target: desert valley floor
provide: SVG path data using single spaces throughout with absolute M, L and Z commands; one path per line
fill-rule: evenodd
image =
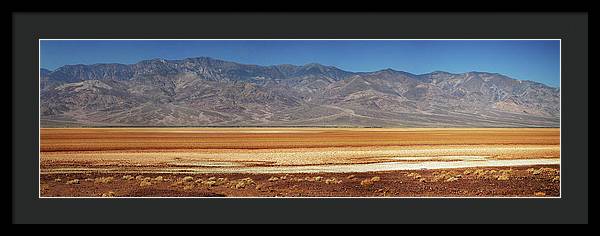
M 40 196 L 45 197 L 515 197 L 556 197 L 560 195 L 560 128 L 555 128 L 41 128 L 40 153 Z

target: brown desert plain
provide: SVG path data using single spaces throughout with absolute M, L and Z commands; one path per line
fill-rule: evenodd
M 47 197 L 556 197 L 560 196 L 560 128 L 554 128 L 42 128 L 40 135 L 40 197 Z

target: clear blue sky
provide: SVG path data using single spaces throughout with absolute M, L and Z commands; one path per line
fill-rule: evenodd
M 286 64 L 302 65 L 310 63 L 317 63 L 334 66 L 344 70 L 357 72 L 364 71 L 374 71 L 388 68 L 417 74 L 421 74 L 439 70 L 454 73 L 477 71 L 499 73 L 521 80 L 531 80 L 558 87 L 560 74 L 560 44 L 558 40 L 395 40 L 354 40 L 350 41 L 330 40 L 262 40 L 258 41 L 252 40 L 138 40 L 41 40 L 41 67 L 52 70 L 64 65 L 74 64 L 116 63 L 131 64 L 143 60 L 156 58 L 175 59 L 204 56 L 247 64 L 267 65 Z

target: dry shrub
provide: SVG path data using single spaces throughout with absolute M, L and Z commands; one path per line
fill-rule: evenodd
M 130 180 L 134 179 L 134 177 L 130 175 L 125 175 L 121 178 L 124 180 Z
M 473 171 L 468 169 L 463 172 L 464 175 L 468 175 L 472 173 L 473 173 Z
M 144 177 L 142 175 L 138 175 L 134 178 L 137 180 L 142 180 Z
M 227 183 L 226 179 L 220 178 L 218 179 L 216 178 L 212 180 L 205 180 L 200 182 L 200 184 L 206 185 L 208 187 L 218 186 Z
M 226 178 L 219 178 L 215 180 L 218 185 L 223 184 L 224 184 L 229 180 Z
M 41 184 L 41 191 L 46 191 L 50 189 L 50 186 L 47 184 Z
M 182 181 L 185 182 L 189 182 L 193 180 L 193 177 L 191 176 L 187 176 L 183 178 Z
M 509 180 L 509 176 L 507 175 L 501 175 L 499 176 L 498 176 L 497 180 L 504 181 Z
M 419 180 L 417 181 L 422 182 L 426 182 L 426 179 L 422 177 L 421 177 L 417 179 Z
M 247 185 L 243 182 L 237 182 L 234 187 L 237 189 L 245 188 L 246 186 Z
M 189 190 L 193 189 L 194 185 L 192 184 L 188 184 L 184 186 L 183 189 L 184 190 Z
M 249 184 L 253 184 L 256 182 L 251 178 L 247 177 L 247 178 L 240 179 L 237 181 L 243 182 Z
M 153 179 L 156 181 L 163 181 L 164 180 L 162 176 L 157 176 L 157 177 Z
M 91 178 L 88 178 L 84 179 L 84 181 L 89 182 L 89 181 L 93 181 L 95 180 Z
M 321 176 L 316 176 L 318 177 L 314 177 L 314 180 L 318 182 L 323 180 L 323 177 Z
M 240 189 L 245 188 L 245 187 L 250 185 L 255 184 L 254 180 L 248 177 L 248 178 L 239 179 L 231 182 L 231 187 L 236 189 Z
M 499 173 L 502 175 L 508 175 L 512 174 L 513 170 L 511 169 L 507 170 L 499 170 Z
M 544 196 L 547 194 L 544 192 L 535 192 L 534 195 L 537 196 Z
M 331 179 L 326 179 L 325 182 L 327 184 L 338 184 L 342 182 L 341 180 L 337 180 L 336 178 L 329 178 Z
M 374 182 L 370 179 L 366 179 L 360 182 L 361 186 L 363 186 L 367 187 L 372 185 L 373 183 Z
M 378 176 L 374 176 L 376 177 L 372 177 L 371 180 L 373 182 L 377 182 L 381 180 L 382 179 Z
M 204 185 L 205 185 L 209 187 L 215 186 L 216 185 L 216 181 L 212 180 L 208 180 L 200 182 Z
M 72 179 L 74 180 L 70 180 L 65 183 L 70 185 L 71 184 L 79 184 L 80 182 L 80 180 L 78 179 Z
M 456 181 L 461 178 L 462 178 L 462 175 L 454 171 L 442 171 L 440 172 L 434 172 L 433 175 L 434 175 L 432 179 L 430 180 L 433 182 L 443 181 L 446 182 L 452 182 Z
M 261 184 L 257 185 L 256 185 L 255 189 L 258 190 L 262 190 L 264 186 Z
M 556 176 L 551 180 L 554 182 L 560 182 L 560 176 Z
M 108 191 L 110 192 L 104 193 L 100 196 L 105 197 L 113 197 L 117 195 L 112 191 Z
M 153 184 L 151 182 L 146 180 L 142 180 L 139 185 L 141 187 L 149 186 Z
M 216 180 L 216 177 L 213 176 L 208 178 L 209 181 L 213 181 Z
M 63 179 L 57 178 L 53 181 L 57 182 L 61 182 L 62 180 Z
M 491 177 L 487 175 L 490 174 L 490 171 L 482 169 L 478 169 L 474 171 L 473 174 L 477 178 L 482 178 L 487 179 Z
M 293 178 L 292 181 L 297 182 L 301 182 L 306 180 L 303 178 Z
M 528 172 L 531 174 L 535 175 L 546 174 L 558 174 L 559 172 L 559 170 L 551 168 L 543 167 L 538 169 L 534 169 L 531 171 L 529 171 L 531 169 L 528 169 Z
M 348 177 L 347 175 L 347 179 L 353 179 L 357 176 L 353 175 L 349 175 Z
M 410 173 L 405 176 L 410 177 L 411 177 L 415 179 L 420 179 L 421 177 L 421 175 L 417 173 L 413 172 Z
M 558 169 L 543 167 L 544 168 L 540 168 L 540 170 L 542 173 L 553 174 L 558 174 L 559 172 L 559 170 Z
M 279 178 L 277 177 L 271 177 L 267 180 L 270 182 L 274 182 L 279 180 Z
M 445 182 L 453 182 L 458 180 L 459 179 L 455 177 L 451 177 L 447 179 L 446 178 Z
M 113 181 L 115 179 L 112 177 L 99 177 L 94 180 L 94 183 L 109 183 Z
M 526 171 L 531 174 L 536 170 L 533 168 L 528 168 Z

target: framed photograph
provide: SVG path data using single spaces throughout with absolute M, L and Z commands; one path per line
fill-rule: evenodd
M 13 18 L 13 104 L 14 222 L 251 223 L 279 222 L 410 223 L 526 223 L 587 222 L 587 13 L 507 13 L 485 14 L 463 13 L 387 13 L 137 13 L 52 14 L 14 13 Z M 456 212 L 456 217 L 446 218 L 441 212 Z M 48 217 L 60 208 L 60 216 Z M 199 216 L 194 211 L 208 213 Z

